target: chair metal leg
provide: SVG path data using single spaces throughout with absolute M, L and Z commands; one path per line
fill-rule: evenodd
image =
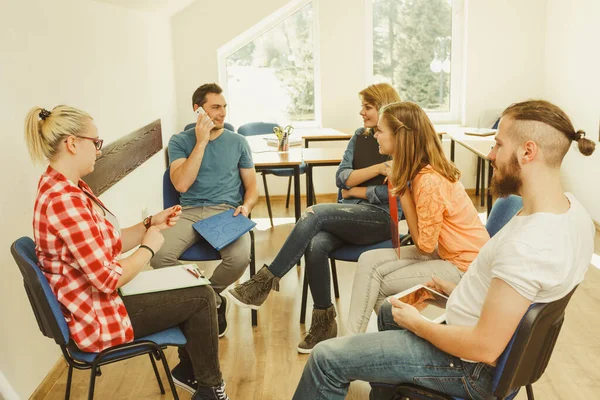
M 73 367 L 69 364 L 67 379 L 65 396 L 65 400 L 69 400 L 70 398 L 70 394 L 72 378 Z
M 330 259 L 333 282 L 335 298 L 339 298 L 339 288 L 338 283 L 336 266 L 335 259 Z
M 534 396 L 532 386 L 533 385 L 530 384 L 526 385 L 527 396 L 528 400 L 534 400 Z
M 250 272 L 250 277 L 253 277 L 256 273 L 256 264 L 255 241 L 254 232 L 250 230 L 251 245 L 251 249 Z M 257 310 L 251 310 L 251 314 L 252 326 L 257 326 Z
M 273 221 L 272 212 L 269 194 L 268 191 L 268 187 L 265 173 L 263 172 L 262 174 L 264 190 L 265 190 L 265 194 L 270 222 L 272 228 L 274 226 Z
M 305 322 L 307 303 L 308 281 L 306 271 L 306 261 L 305 263 L 305 267 L 303 283 L 302 298 L 301 308 L 300 321 L 301 324 L 304 324 Z
M 314 187 L 314 181 L 311 181 L 311 188 L 313 200 L 312 203 L 313 205 L 317 204 L 317 200 L 316 193 Z
M 148 354 L 151 361 L 154 372 L 160 389 L 161 394 L 165 394 L 165 391 L 159 374 L 157 368 L 154 358 L 152 354 L 153 353 L 150 353 Z
M 286 209 L 289 208 L 290 197 L 291 191 L 292 180 L 292 176 L 290 176 L 289 179 L 288 184 L 287 195 L 286 202 L 286 206 L 285 204 Z
M 98 373 L 98 366 L 97 368 L 95 364 L 93 364 L 90 374 L 90 379 L 88 396 L 88 400 L 93 400 L 94 391 L 95 387 L 95 382 L 96 376 Z
M 160 355 L 161 360 L 171 389 L 174 400 L 179 400 L 179 398 L 176 390 L 168 363 L 164 354 L 162 350 L 157 346 L 158 347 L 157 351 Z

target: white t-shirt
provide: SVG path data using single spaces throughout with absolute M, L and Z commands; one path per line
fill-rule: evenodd
M 527 216 L 515 216 L 492 238 L 482 247 L 478 255 L 451 294 L 447 303 L 447 323 L 451 325 L 474 326 L 479 319 L 484 301 L 493 278 L 499 278 L 508 284 L 524 297 L 535 303 L 548 303 L 562 298 L 582 281 L 591 261 L 594 245 L 595 228 L 590 216 L 572 194 L 566 193 L 571 208 L 563 214 L 538 213 Z

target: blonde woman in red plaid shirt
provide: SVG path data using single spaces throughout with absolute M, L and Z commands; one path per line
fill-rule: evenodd
M 210 285 L 121 298 L 116 290 L 133 279 L 165 242 L 161 231 L 175 225 L 181 213 L 180 206 L 171 207 L 131 227 L 120 229 L 116 218 L 81 179 L 93 171 L 96 158 L 101 155 L 102 140 L 91 117 L 83 111 L 67 106 L 57 106 L 51 111 L 37 107 L 32 109 L 27 116 L 25 138 L 33 161 L 49 160 L 49 166 L 40 178 L 34 212 L 33 223 L 36 251 L 41 267 L 61 305 L 73 342 L 83 351 L 96 352 L 178 325 L 187 339 L 187 345 L 179 350 L 180 362 L 172 371 L 177 384 L 194 394 L 193 399 L 227 399 L 218 359 L 218 337 L 215 295 Z M 138 247 L 129 257 L 120 258 L 121 253 Z

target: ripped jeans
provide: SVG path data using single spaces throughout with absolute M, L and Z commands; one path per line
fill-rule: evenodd
M 390 239 L 390 217 L 387 212 L 377 207 L 366 204 L 346 204 L 332 203 L 330 204 L 320 204 L 307 208 L 297 223 L 268 269 L 277 277 L 283 277 L 305 254 L 307 276 L 314 303 L 315 308 L 325 309 L 332 305 L 330 283 L 329 260 L 329 254 L 345 244 L 368 245 Z

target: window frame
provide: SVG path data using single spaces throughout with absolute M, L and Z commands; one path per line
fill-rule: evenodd
M 297 121 L 293 122 L 294 128 L 322 128 L 321 92 L 320 69 L 320 56 L 319 15 L 318 0 L 293 0 L 217 49 L 218 75 L 221 86 L 226 96 L 229 97 L 229 90 L 227 78 L 227 57 L 239 50 L 249 43 L 261 36 L 294 14 L 307 5 L 312 3 L 313 29 L 313 58 L 314 64 L 313 68 L 314 78 L 314 120 L 308 121 Z M 229 112 L 227 119 L 229 122 Z M 258 122 L 256 121 L 246 121 L 249 122 Z
M 465 11 L 464 0 L 452 0 L 452 31 L 451 54 L 450 97 L 450 111 L 426 111 L 433 124 L 462 124 L 464 117 L 464 94 L 466 90 L 465 85 L 464 66 L 465 62 L 464 58 L 466 41 L 465 40 Z M 365 5 L 367 47 L 366 49 L 367 53 L 365 58 L 366 64 L 366 81 L 371 84 L 378 83 L 374 81 L 373 66 L 373 0 L 366 0 Z

